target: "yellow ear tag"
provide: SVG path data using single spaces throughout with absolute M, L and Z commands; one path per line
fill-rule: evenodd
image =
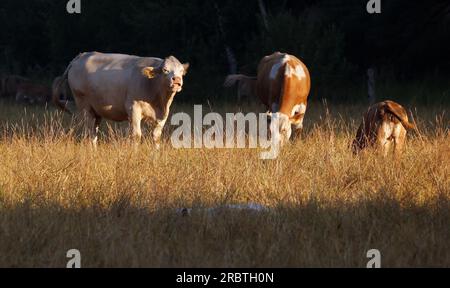
M 150 79 L 154 78 L 156 76 L 154 70 L 154 68 L 152 67 L 147 67 L 143 68 L 141 72 L 142 72 L 143 76 L 144 76 Z

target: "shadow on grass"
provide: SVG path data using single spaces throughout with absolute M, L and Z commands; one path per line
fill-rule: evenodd
M 422 207 L 403 207 L 397 202 L 388 198 L 354 204 L 343 204 L 338 207 L 328 207 L 317 200 L 311 200 L 307 203 L 282 205 L 258 212 L 253 210 L 225 209 L 211 213 L 202 208 L 194 208 L 188 217 L 176 212 L 176 207 L 165 207 L 154 211 L 132 204 L 125 198 L 117 200 L 103 207 L 95 205 L 73 209 L 50 203 L 37 204 L 27 200 L 18 205 L 10 205 L 5 201 L 0 201 L 0 267 L 66 267 L 66 252 L 70 249 L 78 249 L 82 253 L 82 267 L 365 267 L 367 262 L 366 253 L 369 249 L 380 249 L 383 267 L 449 267 L 450 262 L 450 202 L 446 199 L 437 200 Z

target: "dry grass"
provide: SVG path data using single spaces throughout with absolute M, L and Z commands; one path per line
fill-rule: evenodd
M 33 108 L 23 115 L 23 107 L 2 105 L 0 118 L 3 132 L 0 141 L 0 267 L 65 267 L 67 250 L 74 248 L 81 250 L 83 267 L 366 267 L 366 251 L 373 248 L 381 250 L 383 267 L 450 267 L 450 137 L 447 117 L 441 115 L 444 108 L 429 109 L 417 112 L 423 138 L 410 134 L 406 151 L 398 165 L 390 159 L 379 158 L 373 151 L 356 158 L 351 154 L 349 147 L 358 119 L 366 107 L 335 107 L 327 117 L 321 105 L 316 104 L 309 107 L 306 130 L 301 141 L 286 147 L 278 159 L 273 161 L 259 161 L 257 150 L 175 150 L 167 143 L 157 152 L 148 140 L 136 150 L 119 135 L 105 136 L 97 151 L 74 135 L 66 119 L 63 126 L 54 114 Z M 213 216 L 201 211 L 201 207 L 251 202 L 265 205 L 271 209 L 267 212 L 226 211 Z M 173 211 L 180 207 L 197 207 L 191 216 L 183 217 Z M 193 109 L 178 106 L 177 110 Z

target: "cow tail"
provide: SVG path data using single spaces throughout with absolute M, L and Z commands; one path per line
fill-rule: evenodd
M 396 117 L 401 123 L 404 128 L 408 130 L 416 130 L 417 128 L 415 124 L 414 123 L 410 123 L 407 116 L 401 115 L 398 114 L 397 110 L 388 103 L 387 103 L 386 107 L 389 113 L 390 113 Z
M 73 63 L 80 58 L 83 54 L 84 53 L 80 53 L 78 56 L 73 59 L 67 67 L 65 71 L 58 81 L 55 84 L 52 88 L 52 99 L 54 103 L 57 107 L 71 115 L 74 114 L 66 107 L 67 103 L 68 102 L 65 103 L 61 102 L 59 98 L 63 85 L 69 85 L 68 82 L 68 75 L 69 71 L 72 67 Z
M 231 87 L 237 83 L 237 82 L 242 81 L 250 80 L 255 81 L 256 79 L 256 77 L 251 77 L 241 74 L 231 74 L 226 77 L 224 84 L 225 87 Z
M 66 106 L 67 103 L 65 103 L 61 102 L 59 98 L 61 93 L 61 89 L 64 84 L 64 83 L 68 80 L 64 78 L 62 76 L 52 88 L 52 99 L 54 103 L 57 107 L 71 115 L 72 115 L 72 113 Z

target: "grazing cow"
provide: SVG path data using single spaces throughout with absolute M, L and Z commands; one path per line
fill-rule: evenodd
M 243 86 L 246 93 L 254 92 L 267 108 L 272 118 L 270 129 L 273 138 L 275 136 L 275 143 L 279 143 L 283 144 L 288 141 L 292 133 L 291 125 L 293 125 L 298 133 L 303 127 L 303 121 L 307 106 L 307 98 L 309 94 L 311 85 L 310 75 L 306 66 L 296 57 L 285 53 L 275 52 L 274 54 L 264 57 L 259 64 L 256 78 L 239 74 L 235 75 L 230 75 L 227 77 L 224 86 L 229 87 L 239 81 L 241 89 Z
M 24 82 L 26 83 L 21 83 L 17 85 L 16 97 L 16 102 L 23 102 L 31 104 L 40 103 L 40 104 L 45 103 L 51 99 L 51 89 L 44 85 L 28 82 Z
M 395 155 L 399 155 L 403 149 L 406 137 L 407 129 L 415 129 L 416 126 L 408 121 L 408 117 L 404 108 L 397 103 L 388 100 L 372 105 L 365 114 L 362 122 L 358 129 L 355 140 L 353 142 L 352 149 L 355 154 L 368 147 L 374 147 L 380 149 L 383 153 L 386 156 L 392 144 L 394 144 L 394 151 Z
M 17 94 L 17 89 L 19 85 L 19 84 L 28 83 L 30 82 L 30 80 L 26 78 L 20 76 L 14 75 L 6 75 L 2 77 L 1 82 L 1 86 L 0 97 L 9 98 L 15 97 Z
M 68 79 L 68 83 L 77 106 L 84 115 L 89 134 L 95 145 L 97 140 L 98 127 L 102 118 L 117 121 L 129 121 L 133 138 L 140 142 L 141 136 L 141 121 L 145 119 L 154 121 L 156 125 L 153 131 L 153 138 L 158 148 L 162 130 L 168 117 L 170 106 L 176 93 L 182 91 L 183 77 L 187 72 L 189 64 L 181 64 L 175 57 L 171 56 L 164 59 L 132 56 L 120 54 L 106 54 L 95 52 L 89 52 L 78 55 L 69 65 L 53 92 L 53 99 L 56 104 L 65 111 L 69 111 L 59 100 L 61 85 L 63 80 Z

